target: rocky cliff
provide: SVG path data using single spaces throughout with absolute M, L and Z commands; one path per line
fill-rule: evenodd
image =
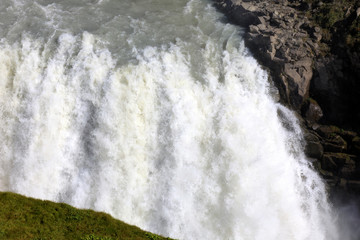
M 313 159 L 314 165 L 328 183 L 332 190 L 341 189 L 354 193 L 360 194 L 360 140 L 359 136 L 360 124 L 360 9 L 360 2 L 353 0 L 329 1 L 307 0 L 214 0 L 216 5 L 228 18 L 230 22 L 242 26 L 245 30 L 244 40 L 247 46 L 262 65 L 269 70 L 270 76 L 279 90 L 282 102 L 298 112 L 302 117 L 305 133 L 306 146 L 305 150 L 308 157 Z

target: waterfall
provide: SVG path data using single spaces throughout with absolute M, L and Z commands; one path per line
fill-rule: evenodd
M 138 0 L 134 1 L 96 0 L 55 0 L 51 1 L 3 0 L 0 9 L 0 163 L 0 190 L 14 192 L 37 198 L 67 203 L 80 208 L 88 208 L 109 213 L 119 219 L 156 233 L 180 239 L 285 239 L 325 239 L 338 239 L 334 216 L 327 200 L 324 184 L 302 152 L 302 133 L 296 118 L 292 112 L 273 100 L 267 74 L 258 64 L 244 46 L 241 29 L 221 21 L 221 15 L 214 10 L 208 0 Z

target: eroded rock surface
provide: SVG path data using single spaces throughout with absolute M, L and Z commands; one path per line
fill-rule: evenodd
M 283 101 L 288 103 L 296 109 L 300 108 L 305 99 L 309 97 L 309 92 L 310 84 L 313 74 L 314 56 L 319 53 L 319 48 L 318 43 L 321 38 L 320 30 L 316 27 L 300 12 L 295 9 L 302 5 L 295 2 L 291 3 L 287 1 L 262 1 L 220 0 L 215 2 L 229 16 L 230 20 L 247 29 L 245 36 L 246 44 L 261 63 L 270 69 L 273 79 L 279 90 Z
M 357 132 L 360 132 L 360 66 L 359 51 L 346 49 L 335 37 L 333 41 L 329 40 L 327 29 L 323 29 L 318 25 L 306 17 L 317 11 L 316 1 L 288 0 L 214 0 L 217 7 L 224 12 L 230 21 L 245 28 L 244 40 L 247 46 L 262 65 L 268 69 L 273 81 L 279 90 L 281 101 L 300 113 L 304 119 L 305 137 L 306 142 L 305 151 L 309 158 L 315 159 L 314 165 L 332 189 L 339 188 L 360 194 L 360 139 Z M 342 24 L 359 17 L 358 9 L 349 7 Z M 334 124 L 340 125 L 348 130 L 334 126 Z

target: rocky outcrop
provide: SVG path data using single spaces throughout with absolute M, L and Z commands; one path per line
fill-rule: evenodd
M 260 63 L 269 70 L 270 75 L 280 94 L 282 102 L 301 114 L 304 120 L 304 125 L 306 145 L 305 151 L 308 157 L 315 159 L 315 167 L 333 189 L 340 188 L 360 194 L 360 139 L 357 132 L 360 132 L 360 89 L 359 85 L 360 73 L 360 52 L 352 49 L 343 47 L 340 43 L 334 46 L 335 40 L 330 42 L 328 29 L 324 29 L 313 21 L 308 19 L 309 14 L 316 14 L 318 1 L 286 0 L 214 0 L 217 7 L 224 12 L 230 21 L 245 28 L 244 40 L 247 46 Z M 358 17 L 356 8 L 348 8 L 348 12 L 344 22 L 354 21 L 354 17 Z M 335 123 L 343 128 L 336 127 Z
M 247 29 L 244 37 L 247 45 L 258 60 L 265 66 L 269 68 L 273 79 L 280 92 L 282 100 L 297 109 L 301 107 L 305 99 L 309 98 L 309 92 L 310 84 L 313 74 L 314 56 L 319 53 L 319 40 L 321 39 L 320 28 L 312 26 L 314 25 L 296 9 L 301 7 L 300 3 L 290 3 L 286 1 L 242 1 L 220 0 L 215 3 L 229 16 L 230 20 L 238 24 Z
M 317 123 L 323 117 L 323 113 L 321 108 L 316 101 L 310 98 L 303 104 L 301 111 L 302 109 L 302 115 L 306 121 L 306 123 L 310 126 L 311 126 Z
M 358 140 L 359 138 L 356 132 L 350 131 L 346 131 L 335 126 L 323 125 L 313 125 L 313 129 L 307 129 L 305 136 L 306 143 L 305 152 L 308 157 L 316 159 L 315 163 L 315 167 L 327 182 L 330 187 L 335 188 L 342 188 L 357 194 L 360 194 L 360 168 L 360 160 L 357 148 Z

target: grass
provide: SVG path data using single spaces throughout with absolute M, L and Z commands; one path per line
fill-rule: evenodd
M 90 210 L 81 210 L 62 203 L 57 203 L 29 198 L 17 194 L 6 192 L 0 192 L 0 239 L 4 239 L 9 240 L 14 239 L 18 240 L 27 239 L 33 240 L 68 239 L 91 240 L 139 239 L 150 240 L 157 240 L 170 239 L 148 232 L 146 232 L 135 226 L 129 225 L 121 221 L 115 219 L 107 214 Z

